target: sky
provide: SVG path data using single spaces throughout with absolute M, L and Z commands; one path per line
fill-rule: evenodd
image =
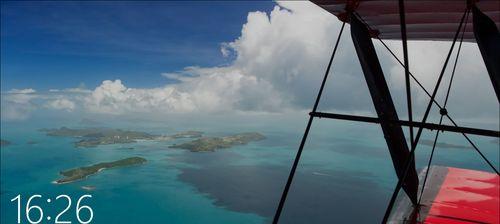
M 115 1 L 109 2 L 77 2 L 65 1 L 61 2 L 44 1 L 40 2 L 2 2 L 1 15 L 1 41 L 2 89 L 29 87 L 44 90 L 55 88 L 75 87 L 83 83 L 89 86 L 97 86 L 103 80 L 119 79 L 130 84 L 134 87 L 150 87 L 171 81 L 160 76 L 162 72 L 180 70 L 188 66 L 215 66 L 229 63 L 229 59 L 222 56 L 219 49 L 221 43 L 231 41 L 238 36 L 249 11 L 270 11 L 275 4 L 271 1 L 237 2 L 180 1 L 146 2 L 133 1 L 123 2 Z
M 2 3 L 1 56 L 2 120 L 24 120 L 34 115 L 44 113 L 126 116 L 136 115 L 159 116 L 180 113 L 279 113 L 305 112 L 311 108 L 341 25 L 337 18 L 312 3 L 303 1 L 289 1 L 277 2 L 263 1 L 207 2 L 203 1 L 183 2 L 110 2 L 14 2 Z M 473 43 L 464 43 L 449 102 L 448 112 L 462 123 L 478 123 L 497 130 L 499 109 L 497 100 L 477 46 Z M 347 25 L 340 44 L 319 110 L 374 115 L 374 109 L 350 36 L 350 29 Z M 410 41 L 409 46 L 410 70 L 429 91 L 434 86 L 451 43 L 434 41 Z M 405 119 L 406 111 L 404 81 L 404 70 L 379 43 L 374 43 L 400 117 Z M 416 119 L 420 118 L 428 101 L 427 96 L 413 83 L 412 94 Z M 401 58 L 401 41 L 387 41 L 388 46 Z M 442 86 L 447 86 L 450 75 L 447 71 Z M 440 103 L 444 100 L 444 92 L 440 91 L 437 98 Z M 436 118 L 439 112 L 434 108 L 431 118 Z

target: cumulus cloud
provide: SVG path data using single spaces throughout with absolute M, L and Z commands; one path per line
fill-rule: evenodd
M 36 106 L 34 100 L 38 98 L 39 96 L 35 94 L 37 92 L 33 89 L 29 88 L 30 89 L 13 89 L 4 93 L 2 93 L 1 98 L 1 120 L 21 120 L 25 119 L 29 117 L 32 111 L 36 110 Z
M 112 80 L 106 80 L 92 92 L 89 96 L 85 98 L 85 105 L 89 112 L 115 114 L 122 114 L 128 112 L 143 112 L 160 111 L 164 110 L 165 112 L 172 111 L 183 111 L 192 109 L 189 96 L 178 91 L 172 87 L 168 87 L 148 89 L 138 89 L 125 87 L 120 80 L 110 81 Z
M 225 68 L 211 68 L 208 75 L 204 74 L 204 69 L 194 71 L 200 76 L 189 79 L 184 79 L 182 83 L 174 85 L 170 85 L 159 88 L 143 89 L 133 88 L 129 88 L 122 84 L 121 80 L 106 80 L 89 95 L 85 99 L 85 106 L 91 112 L 100 113 L 117 114 L 151 112 L 159 112 L 163 113 L 174 112 L 212 112 L 232 110 L 238 108 L 243 109 L 256 110 L 260 107 L 266 107 L 259 109 L 278 110 L 283 103 L 274 98 L 268 98 L 269 94 L 273 94 L 271 87 L 257 81 L 255 77 L 248 77 L 236 70 L 229 70 Z M 246 104 L 242 106 L 242 101 Z
M 449 100 L 447 106 L 450 114 L 463 119 L 468 119 L 473 118 L 477 121 L 482 120 L 485 122 L 489 122 L 493 121 L 498 123 L 499 108 L 495 93 L 476 43 L 463 43 L 451 88 Z M 434 88 L 451 44 L 451 42 L 432 42 L 414 41 L 409 43 L 410 70 L 425 87 L 430 93 Z M 390 58 L 392 62 L 386 75 L 397 93 L 404 93 L 404 70 L 394 59 Z M 438 102 L 444 104 L 447 89 L 449 86 L 456 50 L 451 58 L 439 90 L 437 97 Z M 429 101 L 428 96 L 413 83 L 413 94 L 417 109 L 422 114 L 425 106 Z M 388 42 L 390 47 L 395 50 L 396 54 L 402 55 L 402 51 L 400 42 Z M 393 94 L 393 97 L 403 98 L 403 94 Z
M 68 99 L 62 98 L 58 99 L 57 99 L 49 101 L 46 103 L 46 107 L 52 109 L 60 110 L 64 110 L 70 112 L 74 110 L 75 108 L 76 107 L 74 102 Z
M 86 95 L 90 93 L 90 90 L 86 91 L 78 90 L 77 92 L 70 89 L 61 90 L 51 89 L 46 92 L 40 92 L 28 87 L 27 89 L 14 89 L 1 93 L 1 120 L 7 121 L 14 120 L 24 120 L 30 118 L 32 114 L 41 109 L 47 108 L 47 109 L 64 111 L 69 112 L 74 111 L 76 107 L 76 101 L 82 101 L 82 94 Z
M 214 67 L 188 67 L 181 71 L 163 73 L 162 75 L 176 83 L 154 88 L 133 88 L 119 80 L 105 80 L 92 91 L 83 87 L 53 91 L 54 94 L 75 94 L 79 95 L 66 102 L 58 98 L 51 98 L 51 106 L 66 110 L 75 110 L 80 103 L 87 112 L 110 114 L 199 112 L 246 111 L 282 112 L 290 110 L 305 110 L 311 108 L 320 84 L 341 25 L 339 21 L 331 14 L 309 2 L 293 1 L 278 2 L 278 5 L 270 13 L 260 12 L 250 12 L 238 38 L 229 42 L 221 43 L 221 55 L 235 59 L 229 65 Z M 476 45 L 472 43 L 464 43 L 449 103 L 451 113 L 460 117 L 483 117 L 497 122 L 498 106 L 487 73 Z M 320 106 L 321 110 L 336 110 L 360 113 L 373 113 L 373 106 L 349 33 L 349 26 L 346 26 Z M 411 41 L 409 45 L 411 71 L 430 91 L 434 85 L 451 42 L 426 42 Z M 374 42 L 400 116 L 405 117 L 406 111 L 404 83 L 404 72 L 398 63 L 379 44 Z M 421 113 L 429 99 L 414 85 L 413 92 L 415 111 Z M 401 55 L 401 43 L 397 41 L 387 41 L 396 54 Z M 440 91 L 438 99 L 442 102 L 444 94 Z M 445 78 L 442 85 L 446 86 L 449 78 Z M 15 90 L 27 94 L 30 90 Z
M 338 30 L 339 26 L 326 13 L 309 4 L 303 4 L 297 5 L 288 3 L 291 9 L 297 8 L 297 12 L 284 9 L 277 5 L 269 15 L 263 12 L 249 12 L 247 23 L 243 26 L 241 36 L 233 42 L 221 44 L 221 51 L 224 56 L 228 56 L 232 51 L 236 56 L 235 60 L 230 66 L 205 68 L 197 67 L 188 67 L 184 71 L 161 74 L 167 78 L 177 80 L 181 83 L 150 89 L 142 89 L 128 88 L 119 80 L 106 80 L 86 99 L 86 106 L 92 112 L 121 114 L 126 112 L 155 111 L 172 112 L 199 111 L 209 112 L 230 110 L 245 111 L 267 111 L 273 112 L 299 108 L 303 109 L 310 104 L 326 61 L 323 56 L 328 55 L 330 48 L 326 48 L 325 44 L 330 45 L 333 39 L 328 36 Z M 303 32 L 304 29 L 311 29 L 311 32 Z

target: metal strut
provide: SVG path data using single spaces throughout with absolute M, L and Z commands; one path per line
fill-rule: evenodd
M 310 115 L 306 128 L 304 133 L 298 150 L 293 164 L 286 184 L 283 191 L 279 204 L 274 216 L 273 220 L 273 224 L 278 224 L 280 216 L 286 200 L 289 189 L 293 180 L 294 175 L 304 147 L 306 141 L 308 136 L 309 132 L 314 116 Z M 313 107 L 312 112 L 316 112 L 327 79 L 330 71 L 331 66 L 339 44 L 345 25 L 345 21 L 343 23 L 336 41 L 335 46 L 328 65 L 323 79 L 316 99 L 315 103 Z
M 446 131 L 458 133 L 464 133 L 482 136 L 495 137 L 500 137 L 500 132 L 498 131 L 458 126 L 454 126 L 439 124 L 432 123 L 412 122 L 404 120 L 386 120 L 385 122 L 403 126 L 410 126 L 432 130 L 442 131 Z M 381 119 L 374 117 L 360 116 L 356 115 L 340 114 L 333 113 L 315 112 L 311 112 L 310 115 L 320 118 L 326 118 L 342 120 L 355 121 L 370 123 L 381 123 Z
M 421 85 L 409 71 L 406 41 L 406 29 L 404 21 L 404 2 L 400 0 L 400 17 L 404 56 L 404 65 L 381 40 L 377 37 L 405 69 L 409 121 L 399 120 L 379 62 L 368 31 L 368 25 L 362 23 L 362 18 L 357 18 L 355 12 L 350 12 L 351 34 L 377 113 L 379 118 L 316 112 L 345 24 L 343 23 L 317 97 L 298 150 L 273 220 L 273 224 L 278 223 L 283 207 L 303 150 L 314 117 L 324 117 L 344 120 L 361 121 L 372 123 L 380 123 L 399 179 L 388 206 L 382 223 L 386 223 L 400 189 L 403 188 L 409 197 L 413 204 L 417 204 L 418 178 L 416 174 L 414 159 L 414 153 L 423 129 L 439 130 L 455 132 L 460 132 L 499 176 L 499 173 L 477 148 L 465 133 L 496 137 L 500 137 L 500 133 L 496 131 L 471 128 L 458 126 L 447 113 L 442 113 L 441 120 L 444 116 L 448 117 L 454 126 L 438 124 L 425 123 L 433 102 L 442 110 L 446 107 L 446 101 L 443 108 L 436 102 L 435 97 L 447 65 L 468 10 L 464 12 L 450 49 L 432 95 Z M 500 103 L 500 64 L 497 63 L 500 57 L 500 35 L 494 23 L 476 7 L 472 7 L 474 19 L 474 33 L 497 96 Z M 413 122 L 411 108 L 411 92 L 409 84 L 410 75 L 429 96 L 430 100 L 421 122 Z M 419 127 L 415 140 L 411 136 L 411 148 L 409 152 L 401 126 L 410 126 L 410 135 L 413 136 L 412 127 Z
M 466 18 L 465 21 L 464 26 L 460 40 L 460 43 L 457 52 L 452 72 L 448 87 L 446 94 L 445 100 L 442 109 L 440 109 L 441 117 L 440 115 L 439 125 L 441 125 L 443 121 L 444 116 L 448 114 L 446 108 L 450 94 L 450 92 L 455 75 L 455 73 L 458 62 L 465 33 L 470 12 L 467 12 Z M 440 131 L 436 132 L 432 147 L 431 153 L 426 167 L 427 167 L 423 181 L 423 182 L 420 193 L 418 204 L 420 205 L 423 197 L 427 181 L 431 166 L 434 154 L 436 149 L 436 145 L 439 137 L 439 132 Z
M 465 130 L 461 131 L 459 131 L 462 135 L 487 164 L 494 171 L 499 175 L 500 175 L 499 171 L 494 166 L 479 149 L 474 142 L 470 139 L 466 133 L 471 134 L 481 135 L 495 137 L 500 138 L 500 134 L 498 134 L 498 131 L 494 131 L 477 129 L 477 130 L 489 132 L 489 134 L 485 134 L 470 132 Z M 441 110 L 445 109 L 436 101 L 437 100 L 432 98 L 431 94 L 412 74 L 411 72 L 409 73 L 412 78 L 417 84 L 431 100 L 440 110 Z M 401 61 L 392 51 L 381 39 L 377 37 L 377 38 L 380 42 L 388 51 L 399 64 L 404 67 L 403 63 Z M 448 119 L 453 125 L 453 126 L 457 128 L 461 128 L 454 120 L 450 115 L 448 111 L 445 115 Z M 437 127 L 436 130 L 438 130 Z
M 410 153 L 401 125 L 388 121 L 399 121 L 398 116 L 381 67 L 367 27 L 358 19 L 356 15 L 351 14 L 351 36 L 367 83 L 373 103 L 375 107 L 390 154 L 399 180 L 402 180 L 405 173 L 405 161 L 410 157 Z M 418 177 L 413 160 L 411 161 L 407 176 L 408 176 L 403 183 L 403 188 L 413 204 L 417 204 L 418 181 Z
M 407 102 L 408 118 L 409 122 L 413 122 L 412 103 L 411 95 L 411 91 L 409 69 L 408 49 L 407 48 L 407 36 L 405 16 L 404 0 L 399 0 L 399 5 L 400 25 L 401 35 L 403 50 L 404 62 L 405 78 L 406 90 Z M 413 126 L 409 126 L 410 139 L 410 143 L 414 142 L 414 137 Z
M 479 48 L 488 72 L 496 94 L 498 100 L 500 103 L 500 34 L 495 23 L 486 15 L 479 10 L 476 6 L 472 6 L 473 18 L 473 28 L 476 41 Z
M 403 185 L 404 181 L 407 176 L 407 172 L 411 170 L 411 166 L 414 165 L 414 157 L 415 151 L 423 129 L 424 128 L 420 127 L 417 132 L 415 139 L 412 143 L 412 148 L 409 156 L 406 160 L 405 170 L 403 177 L 399 179 L 397 184 L 394 190 L 382 221 L 383 224 L 387 223 L 389 216 L 391 212 L 400 189 Z M 463 14 L 458 28 L 455 34 L 449 51 L 446 58 L 435 86 L 425 111 L 422 119 L 422 123 L 425 123 L 428 117 L 429 113 L 442 80 L 445 71 L 459 34 L 461 30 L 465 17 L 469 9 L 466 9 Z

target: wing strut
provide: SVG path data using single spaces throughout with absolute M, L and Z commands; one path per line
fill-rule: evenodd
M 486 15 L 479 10 L 476 5 L 472 7 L 473 17 L 473 29 L 477 44 L 479 48 L 491 80 L 498 100 L 500 103 L 500 34 L 498 29 L 494 22 Z
M 417 132 L 415 139 L 412 143 L 412 148 L 409 156 L 406 160 L 405 169 L 403 176 L 399 179 L 395 189 L 392 195 L 384 216 L 382 223 L 384 224 L 387 223 L 388 219 L 393 207 L 399 191 L 403 187 L 404 189 L 405 179 L 407 176 L 407 172 L 414 171 L 409 168 L 414 167 L 414 158 L 416 147 L 421 136 L 423 129 L 424 128 L 420 127 Z M 441 83 L 442 79 L 447 67 L 449 60 L 454 48 L 456 42 L 463 25 L 465 17 L 469 10 L 470 9 L 466 9 L 463 14 L 459 25 L 455 33 L 454 38 L 449 51 L 446 58 L 436 84 L 432 93 L 431 98 L 427 106 L 423 116 L 422 121 L 424 123 L 426 122 L 431 108 L 435 99 L 436 95 Z
M 410 153 L 401 125 L 389 121 L 399 121 L 398 116 L 381 67 L 367 27 L 359 20 L 355 14 L 351 15 L 351 35 L 373 102 L 378 115 L 384 136 L 389 149 L 395 170 L 399 179 L 402 180 L 405 172 L 405 166 L 407 158 L 410 158 Z M 403 181 L 402 187 L 413 203 L 417 204 L 418 177 L 413 160 Z

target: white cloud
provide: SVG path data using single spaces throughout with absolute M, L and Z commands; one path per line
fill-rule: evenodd
M 181 71 L 165 73 L 161 75 L 178 82 L 155 88 L 132 88 L 118 80 L 106 80 L 94 90 L 87 90 L 84 85 L 77 88 L 58 90 L 50 100 L 57 100 L 57 94 L 73 94 L 79 96 L 68 99 L 76 105 L 82 105 L 88 112 L 109 114 L 197 112 L 248 111 L 281 112 L 291 110 L 302 110 L 311 108 L 341 25 L 337 18 L 309 2 L 295 1 L 280 2 L 269 14 L 262 12 L 250 12 L 238 38 L 231 42 L 221 43 L 221 54 L 225 57 L 234 56 L 234 61 L 227 66 L 213 67 L 188 67 Z M 451 113 L 460 117 L 480 117 L 497 119 L 498 105 L 476 44 L 466 43 L 463 47 L 449 105 Z M 373 113 L 373 105 L 350 37 L 348 24 L 342 38 L 320 106 L 320 110 L 353 111 L 360 113 Z M 411 41 L 409 45 L 411 71 L 430 91 L 433 87 L 450 44 L 450 42 L 417 42 Z M 406 110 L 403 71 L 400 66 L 380 45 L 374 42 L 401 118 L 406 116 Z M 421 113 L 428 99 L 414 84 L 413 91 L 415 111 Z M 401 43 L 397 41 L 387 41 L 397 54 L 401 55 Z M 445 78 L 442 85 L 446 86 L 449 78 Z M 442 102 L 443 91 L 438 98 Z M 16 90 L 20 92 L 30 92 L 26 90 Z M 63 107 L 60 101 L 57 105 Z
M 221 43 L 221 45 L 220 49 L 221 53 L 223 56 L 224 57 L 228 57 L 230 56 L 232 51 L 231 52 L 231 48 L 229 44 L 227 43 Z
M 74 102 L 70 100 L 63 98 L 58 99 L 52 100 L 47 102 L 45 106 L 48 108 L 53 109 L 60 110 L 64 110 L 69 112 L 74 110 L 75 108 L 76 107 Z
M 447 106 L 448 110 L 453 117 L 483 119 L 498 122 L 499 106 L 490 79 L 476 43 L 463 43 L 453 82 L 451 88 L 449 100 Z M 434 88 L 451 44 L 451 42 L 424 41 L 411 41 L 409 45 L 410 70 L 431 94 Z M 389 79 L 397 92 L 404 92 L 404 71 L 400 65 L 391 58 L 392 64 L 387 71 Z M 436 98 L 441 105 L 444 104 L 445 97 L 449 84 L 455 58 L 456 49 L 450 59 L 439 90 Z M 425 93 L 419 89 L 415 83 L 412 83 L 413 87 L 413 95 L 416 102 L 417 110 L 422 114 L 425 107 L 430 100 Z M 389 46 L 393 49 L 397 55 L 402 55 L 401 43 L 396 41 L 392 42 L 389 41 Z M 459 43 L 454 46 L 457 48 Z
M 117 114 L 151 112 L 159 112 L 163 113 L 174 112 L 213 112 L 231 110 L 245 109 L 256 110 L 256 107 L 267 106 L 261 110 L 278 110 L 282 104 L 279 100 L 271 98 L 267 98 L 273 91 L 270 86 L 260 82 L 254 77 L 249 77 L 242 75 L 238 70 L 230 70 L 223 68 L 211 68 L 209 72 L 216 72 L 208 75 L 200 75 L 205 72 L 204 69 L 194 70 L 200 76 L 192 79 L 185 79 L 182 83 L 158 88 L 146 89 L 128 88 L 119 80 L 112 81 L 106 80 L 89 95 L 85 99 L 85 106 L 90 112 L 99 113 Z M 249 104 L 259 104 L 257 105 L 243 105 L 242 102 Z
M 128 112 L 155 111 L 170 112 L 200 111 L 209 112 L 230 110 L 253 111 L 281 111 L 293 108 L 302 108 L 309 106 L 325 64 L 324 55 L 328 54 L 331 49 L 325 47 L 325 42 L 329 45 L 332 39 L 326 36 L 338 29 L 338 25 L 324 12 L 307 4 L 299 3 L 307 8 L 296 7 L 302 10 L 296 13 L 277 7 L 268 15 L 263 12 L 251 12 L 248 16 L 248 21 L 243 27 L 241 37 L 230 43 L 221 44 L 221 50 L 224 56 L 228 56 L 233 50 L 236 55 L 236 61 L 229 66 L 205 68 L 195 67 L 189 67 L 182 71 L 175 73 L 164 73 L 163 76 L 180 81 L 180 83 L 152 89 L 140 89 L 128 88 L 118 80 L 112 81 L 108 80 L 103 82 L 86 100 L 86 107 L 93 112 L 122 114 Z M 301 32 L 305 29 L 312 29 L 311 32 Z M 295 3 L 289 5 L 295 8 Z
M 120 80 L 110 81 L 111 80 L 106 80 L 91 93 L 85 100 L 85 105 L 89 112 L 115 114 L 122 114 L 128 112 L 142 112 L 163 111 L 167 112 L 172 111 L 188 111 L 192 109 L 187 95 L 179 92 L 174 88 L 170 87 L 147 89 L 140 89 L 128 88 L 122 84 Z
M 127 87 L 119 81 L 105 81 L 85 100 L 89 111 L 103 113 L 118 113 L 155 111 L 170 112 L 202 111 L 207 112 L 230 110 L 243 111 L 280 111 L 292 109 L 307 109 L 311 107 L 314 100 L 341 24 L 334 16 L 309 2 L 280 2 L 268 15 L 264 12 L 250 12 L 241 32 L 241 36 L 232 42 L 221 44 L 221 52 L 224 57 L 234 53 L 236 57 L 232 64 L 222 67 L 188 67 L 182 71 L 161 74 L 165 77 L 179 81 L 179 83 L 151 89 L 136 89 Z M 357 111 L 362 113 L 373 112 L 373 107 L 363 75 L 349 35 L 349 26 L 347 26 L 333 65 L 331 75 L 321 103 L 323 110 Z M 478 51 L 474 44 L 463 44 L 461 64 L 458 68 L 454 88 L 471 95 L 453 91 L 449 106 L 454 109 L 453 113 L 459 116 L 490 116 L 499 113 L 488 78 Z M 449 46 L 450 42 L 430 42 L 410 42 L 411 70 L 430 91 L 434 84 Z M 401 117 L 405 117 L 406 113 L 403 71 L 400 66 L 379 44 L 375 43 Z M 415 111 L 422 112 L 429 99 L 414 85 Z M 400 55 L 400 41 L 388 41 L 389 45 Z M 466 104 L 475 105 L 467 109 L 452 107 L 453 103 L 463 106 L 459 101 L 471 101 Z M 489 88 L 475 88 L 469 84 L 481 85 Z M 487 108 L 479 112 L 474 111 L 475 108 Z M 443 86 L 448 85 L 445 78 Z
M 7 92 L 7 93 L 14 94 L 29 94 L 36 93 L 36 90 L 35 90 L 31 88 L 28 88 L 24 89 L 13 89 Z
M 82 94 L 86 95 L 90 93 L 90 90 L 85 91 L 77 88 L 60 90 L 56 89 L 51 89 L 46 92 L 38 92 L 31 88 L 25 89 L 13 89 L 1 94 L 1 120 L 24 120 L 29 118 L 40 109 L 46 108 L 55 110 L 74 111 L 76 107 L 75 101 L 82 101 Z
M 29 117 L 32 112 L 36 110 L 36 106 L 34 101 L 39 97 L 34 89 L 28 88 L 30 89 L 13 89 L 7 92 L 1 94 L 1 120 L 23 120 Z
M 92 91 L 88 89 L 81 88 L 77 87 L 79 88 L 69 88 L 62 90 L 62 92 L 73 93 L 91 93 Z

